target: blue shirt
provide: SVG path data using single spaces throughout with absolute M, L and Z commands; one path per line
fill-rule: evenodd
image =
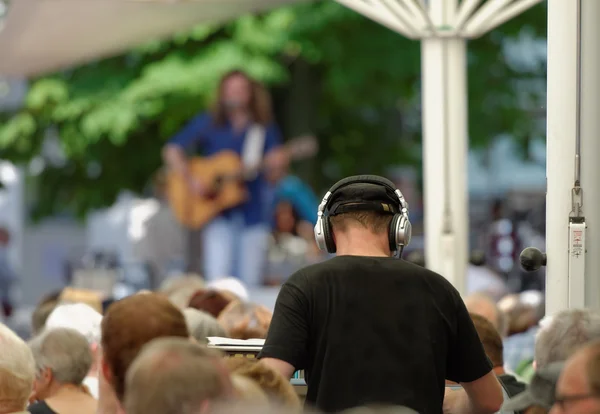
M 282 201 L 288 201 L 294 208 L 302 220 L 315 224 L 317 219 L 317 210 L 319 201 L 311 188 L 299 178 L 292 175 L 288 175 L 279 182 L 275 192 L 275 203 Z
M 192 119 L 178 134 L 170 140 L 169 144 L 177 145 L 187 150 L 191 150 L 204 156 L 208 157 L 225 150 L 233 151 L 241 156 L 249 127 L 242 131 L 235 131 L 230 124 L 218 125 L 214 122 L 210 113 L 204 113 Z M 240 206 L 223 213 L 222 216 L 228 217 L 234 212 L 241 212 L 247 225 L 261 224 L 265 222 L 265 195 L 268 190 L 268 184 L 263 175 L 259 174 L 256 179 L 247 183 L 249 194 L 248 200 Z M 280 144 L 281 140 L 279 131 L 275 124 L 272 123 L 266 126 L 264 149 L 264 154 L 275 148 Z

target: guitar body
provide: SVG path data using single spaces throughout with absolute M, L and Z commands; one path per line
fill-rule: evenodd
M 180 174 L 168 172 L 166 179 L 166 194 L 175 217 L 182 226 L 191 229 L 198 229 L 202 227 L 225 210 L 240 205 L 248 199 L 248 194 L 244 180 L 243 165 L 240 155 L 232 151 L 226 150 L 206 158 L 194 158 L 189 161 L 189 172 L 196 180 L 212 190 L 209 196 L 198 196 L 190 192 L 189 185 Z M 300 159 L 315 154 L 318 148 L 317 139 L 311 136 L 295 138 L 285 145 L 285 149 L 290 159 Z M 265 163 L 261 163 L 256 171 L 262 171 Z
M 188 184 L 180 174 L 169 172 L 167 179 L 167 195 L 175 218 L 185 227 L 192 229 L 198 229 L 202 227 L 225 210 L 241 204 L 246 200 L 248 196 L 244 183 L 239 180 L 225 178 L 240 176 L 242 171 L 242 162 L 238 154 L 232 151 L 223 151 L 215 155 L 207 158 L 194 158 L 189 161 L 189 173 L 202 184 L 214 190 L 209 196 L 198 196 L 191 193 Z

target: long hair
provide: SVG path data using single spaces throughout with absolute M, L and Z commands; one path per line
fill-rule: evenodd
M 224 125 L 227 121 L 227 114 L 224 108 L 223 101 L 223 94 L 224 84 L 231 78 L 237 76 L 245 77 L 251 87 L 249 108 L 253 121 L 264 126 L 270 123 L 273 118 L 271 98 L 269 93 L 266 88 L 262 84 L 251 77 L 246 73 L 240 70 L 232 70 L 224 75 L 219 82 L 217 98 L 212 110 L 215 123 L 218 125 Z

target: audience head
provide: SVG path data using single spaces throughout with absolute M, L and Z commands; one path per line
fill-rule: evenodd
M 85 304 L 93 308 L 99 313 L 103 312 L 103 302 L 101 294 L 96 291 L 87 289 L 67 287 L 61 292 L 60 303 L 69 304 Z
M 232 357 L 225 360 L 226 366 L 233 375 L 240 375 L 248 378 L 256 382 L 266 394 L 270 401 L 277 405 L 294 408 L 300 407 L 300 402 L 299 398 L 290 382 L 280 374 L 258 360 L 240 357 Z
M 235 394 L 237 400 L 246 404 L 257 405 L 268 405 L 269 400 L 266 394 L 255 381 L 247 377 L 240 375 L 232 375 L 231 379 Z
M 547 365 L 541 368 L 536 371 L 527 390 L 506 402 L 502 408 L 503 411 L 524 411 L 532 408 L 536 411 L 545 410 L 549 410 L 555 402 L 555 390 L 560 374 L 563 369 L 564 362 L 556 362 Z M 532 407 L 539 407 L 537 409 Z
M 33 388 L 33 384 L 35 376 L 35 363 L 31 352 L 26 343 L 7 327 L 0 323 L 0 413 L 4 414 L 7 413 L 23 411 L 26 407 Z
M 205 347 L 182 338 L 162 338 L 153 341 L 144 347 L 130 368 L 127 374 L 127 392 L 125 398 L 125 409 L 128 414 L 201 414 L 209 411 L 211 403 L 227 399 L 233 396 L 233 389 L 227 370 L 222 364 L 221 355 Z
M 194 293 L 189 302 L 189 307 L 208 313 L 214 317 L 217 318 L 230 302 L 236 300 L 235 296 L 226 292 L 221 292 L 214 290 L 199 290 Z
M 249 294 L 246 287 L 236 278 L 232 277 L 224 277 L 216 280 L 212 281 L 207 284 L 207 289 L 214 290 L 221 292 L 227 292 L 234 295 L 239 299 L 245 301 L 249 300 Z
M 566 363 L 563 371 L 560 376 L 556 389 L 556 398 L 551 414 L 595 414 L 600 413 L 600 341 L 596 340 L 588 344 L 576 352 Z
M 39 334 L 43 329 L 49 316 L 58 304 L 60 300 L 60 298 L 62 291 L 56 291 L 58 292 L 53 292 L 43 297 L 37 305 L 32 315 L 32 319 L 31 323 L 32 327 L 32 333 L 35 335 Z
M 199 290 L 204 289 L 205 283 L 203 279 L 198 275 L 194 274 L 187 274 L 185 275 L 180 275 L 168 277 L 161 285 L 158 292 L 167 296 L 172 303 L 180 309 L 185 309 L 188 305 L 193 295 Z
M 477 314 L 470 314 L 476 330 L 484 348 L 486 354 L 492 363 L 495 370 L 502 370 L 504 365 L 503 354 L 503 344 L 502 339 L 493 324 L 486 318 Z M 501 372 L 496 372 L 497 374 L 501 374 Z
M 272 317 L 272 312 L 263 306 L 249 303 L 245 303 L 238 300 L 230 303 L 221 313 L 218 318 L 220 325 L 224 327 L 228 337 L 236 339 L 255 339 L 266 338 L 268 330 Z
M 540 329 L 536 337 L 535 352 L 535 364 L 538 369 L 552 362 L 565 361 L 579 349 L 587 343 L 593 340 L 600 339 L 600 312 L 589 309 L 569 309 L 560 312 L 553 316 L 545 318 L 540 324 Z
M 81 334 L 73 329 L 63 328 L 56 328 L 47 331 L 32 340 L 29 345 L 35 361 L 36 369 L 36 378 L 34 384 L 34 392 L 36 399 L 41 400 L 51 397 L 58 388 L 64 385 L 81 385 L 88 373 L 93 362 L 92 354 L 87 339 Z
M 192 308 L 188 308 L 183 311 L 191 336 L 199 342 L 205 344 L 209 343 L 207 337 L 226 337 L 227 335 L 224 329 L 213 316 L 205 312 Z
M 544 301 L 542 292 L 532 291 L 527 291 L 520 294 L 515 294 L 507 295 L 498 302 L 498 308 L 504 312 L 508 319 L 507 328 L 508 335 L 510 335 L 524 332 L 537 324 L 544 315 Z
M 125 394 L 125 378 L 127 370 L 144 345 L 157 338 L 166 337 L 174 337 L 189 338 L 189 333 L 185 319 L 181 311 L 162 295 L 150 294 L 134 295 L 113 303 L 108 309 L 102 321 L 102 345 L 103 353 L 102 374 L 111 385 L 118 399 L 122 401 Z
M 87 340 L 90 345 L 100 344 L 101 340 L 101 329 L 102 315 L 89 305 L 80 303 L 74 304 L 64 304 L 56 307 L 49 316 L 46 322 L 46 330 L 61 328 L 70 328 L 82 334 Z
M 506 336 L 508 329 L 507 318 L 504 312 L 500 310 L 495 301 L 488 295 L 481 293 L 475 293 L 466 297 L 464 302 L 467 308 L 470 313 L 479 315 L 484 317 L 493 324 L 494 327 L 501 336 Z

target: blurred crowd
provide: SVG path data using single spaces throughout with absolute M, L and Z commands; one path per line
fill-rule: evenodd
M 306 387 L 302 380 L 290 381 L 260 362 L 255 351 L 226 352 L 217 345 L 222 338 L 245 340 L 256 347 L 267 334 L 272 315 L 270 310 L 253 302 L 245 286 L 236 279 L 226 278 L 207 283 L 196 274 L 168 278 L 155 292 L 141 291 L 118 301 L 105 300 L 91 292 L 68 288 L 48 295 L 40 300 L 31 319 L 31 337 L 27 344 L 5 325 L 0 323 L 0 414 L 27 412 L 31 413 L 90 414 L 95 413 L 164 414 L 235 413 L 281 413 L 316 412 L 309 407 L 302 407 Z M 600 313 L 589 309 L 570 309 L 554 315 L 544 315 L 544 297 L 539 291 L 527 291 L 505 296 L 497 301 L 487 294 L 477 292 L 464 298 L 484 348 L 504 389 L 505 401 L 501 413 L 545 413 L 592 414 L 600 411 Z M 355 407 L 347 413 L 415 413 L 407 407 Z M 457 384 L 447 383 L 447 393 Z

